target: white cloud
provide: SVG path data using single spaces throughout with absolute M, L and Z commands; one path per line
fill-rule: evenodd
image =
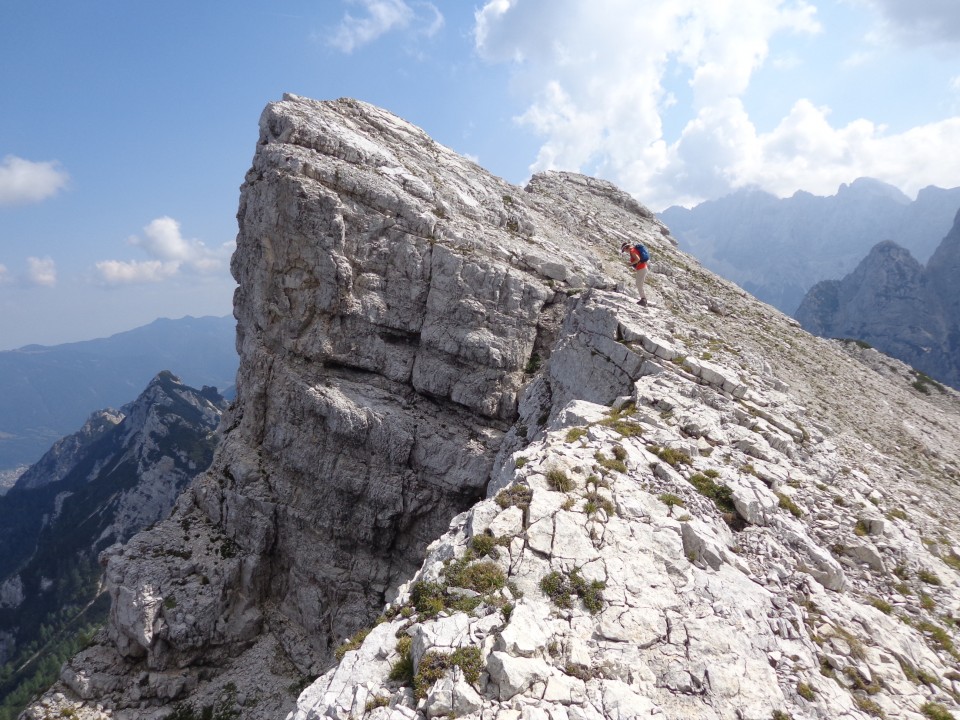
M 0 165 L 0 205 L 11 205 L 38 202 L 53 196 L 66 185 L 69 179 L 68 174 L 60 168 L 57 162 L 34 162 L 8 154 Z
M 840 184 L 869 174 L 909 192 L 929 184 L 957 185 L 955 168 L 960 167 L 959 117 L 891 135 L 885 127 L 861 118 L 838 128 L 829 123 L 829 110 L 801 98 L 773 130 L 759 132 L 743 102 L 753 74 L 763 65 L 780 66 L 770 49 L 773 39 L 784 33 L 811 35 L 821 31 L 814 6 L 803 0 L 595 0 L 589 4 L 573 0 L 491 0 L 476 12 L 475 40 L 477 52 L 488 61 L 514 64 L 514 88 L 531 96 L 529 107 L 516 119 L 544 138 L 531 170 L 568 169 L 603 176 L 619 184 L 656 210 L 674 203 L 690 204 L 724 194 L 738 187 L 756 185 L 782 196 L 801 189 L 832 194 Z M 664 120 L 668 111 L 674 125 L 668 138 Z
M 226 243 L 216 250 L 209 249 L 203 242 L 193 239 L 186 239 L 182 236 L 179 222 L 165 215 L 152 221 L 144 229 L 144 237 L 134 236 L 128 239 L 129 244 L 140 247 L 152 258 L 145 261 L 104 260 L 95 264 L 102 281 L 110 284 L 159 282 L 175 276 L 182 272 L 207 274 L 219 271 L 232 251 L 235 243 Z
M 51 287 L 56 285 L 57 277 L 55 263 L 50 257 L 45 258 L 27 257 L 28 271 L 27 277 L 30 283 L 40 286 Z
M 10 279 L 9 273 L 5 265 L 0 264 L 0 284 L 3 284 L 9 281 Z
M 108 260 L 95 263 L 101 277 L 107 284 L 149 283 L 163 281 L 173 276 L 178 272 L 179 264 L 174 262 L 165 263 L 158 260 L 144 261 L 129 261 Z
M 402 0 L 346 0 L 353 5 L 360 5 L 366 14 L 360 18 L 346 13 L 331 37 L 326 41 L 332 46 L 346 53 L 350 53 L 359 47 L 367 44 L 392 31 L 406 28 L 414 24 L 419 28 L 417 33 L 430 37 L 437 33 L 444 25 L 444 17 L 436 6 L 428 2 L 417 2 L 412 5 Z M 416 10 L 423 10 L 422 15 Z

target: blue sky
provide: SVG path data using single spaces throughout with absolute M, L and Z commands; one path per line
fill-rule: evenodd
M 912 195 L 927 185 L 960 185 L 960 7 L 955 0 L 529 0 L 229 0 L 134 2 L 127 0 L 0 0 L 0 349 L 101 337 L 164 317 L 230 313 L 233 287 L 229 272 L 239 188 L 253 155 L 262 107 L 287 91 L 320 99 L 351 96 L 385 107 L 511 182 L 522 183 L 536 170 L 558 167 L 607 177 L 656 210 L 718 197 L 742 186 L 758 186 L 783 197 L 801 189 L 823 195 L 860 176 L 879 177 Z

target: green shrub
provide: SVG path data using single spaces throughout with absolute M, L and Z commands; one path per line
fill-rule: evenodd
M 498 559 L 499 553 L 497 548 L 509 546 L 511 538 L 507 537 L 496 537 L 488 533 L 482 533 L 471 538 L 471 549 L 476 557 L 489 556 L 494 559 Z
M 602 592 L 606 584 L 597 580 L 590 582 L 581 576 L 578 570 L 574 570 L 568 575 L 555 571 L 548 574 L 541 579 L 540 588 L 544 593 L 557 607 L 567 609 L 572 608 L 572 594 L 576 594 L 590 613 L 595 614 L 601 610 L 603 605 L 603 597 Z
M 463 673 L 466 680 L 472 684 L 478 682 L 483 665 L 480 647 L 469 646 L 460 648 L 449 654 L 435 651 L 429 651 L 422 657 L 415 676 L 413 680 L 414 694 L 417 699 L 425 698 L 434 683 L 441 678 L 451 667 L 459 667 Z
M 686 452 L 672 448 L 661 447 L 654 445 L 648 445 L 647 449 L 654 454 L 660 459 L 673 467 L 677 467 L 681 465 L 692 465 L 692 460 Z
M 445 587 L 437 583 L 421 581 L 416 581 L 411 589 L 411 601 L 417 612 L 432 617 L 444 609 L 444 605 Z
M 597 451 L 594 457 L 598 464 L 605 469 L 615 471 L 623 474 L 627 473 L 627 468 L 624 462 L 615 458 L 607 458 L 602 452 Z
M 560 492 L 571 492 L 575 487 L 575 483 L 564 471 L 558 468 L 551 468 L 546 474 L 546 478 L 551 489 Z
M 607 498 L 601 495 L 596 491 L 590 491 L 585 494 L 586 503 L 585 510 L 588 514 L 594 514 L 598 509 L 603 509 L 607 516 L 611 517 L 616 514 L 616 508 L 613 502 Z M 593 509 L 587 509 L 588 506 Z
M 583 437 L 587 434 L 587 429 L 583 427 L 574 427 L 570 428 L 566 434 L 565 440 L 569 443 L 575 442 Z
M 869 601 L 872 606 L 876 608 L 885 614 L 890 614 L 893 608 L 891 604 L 885 600 L 878 598 L 873 598 Z
M 391 667 L 389 675 L 390 680 L 406 685 L 412 685 L 414 678 L 414 668 L 412 656 L 412 639 L 408 636 L 404 635 L 398 639 L 396 648 L 399 658 Z
M 519 508 L 524 511 L 528 510 L 532 498 L 533 490 L 527 486 L 517 484 L 500 491 L 495 498 L 495 502 L 504 509 L 514 506 Z
M 366 702 L 364 712 L 368 713 L 380 707 L 388 707 L 390 700 L 389 696 L 379 695 L 375 695 Z
M 529 461 L 528 457 L 520 456 L 515 459 L 514 464 L 515 464 L 515 468 L 519 469 L 525 466 Z
M 712 500 L 718 509 L 724 512 L 732 513 L 736 512 L 732 499 L 732 490 L 727 486 L 716 482 L 702 473 L 695 473 L 688 480 L 696 489 L 700 494 Z
M 883 718 L 884 714 L 878 703 L 866 696 L 856 695 L 853 698 L 856 705 L 863 711 L 876 717 Z
M 681 507 L 685 507 L 685 504 L 682 498 L 670 493 L 663 493 L 658 496 L 658 499 L 669 507 L 673 507 L 677 506 Z
M 335 656 L 338 661 L 342 660 L 346 652 L 359 648 L 363 641 L 371 632 L 372 628 L 363 628 L 356 633 L 350 638 L 336 648 L 335 652 Z
M 952 655 L 956 653 L 953 642 L 948 632 L 943 628 L 929 621 L 920 621 L 916 626 L 921 632 L 928 633 L 932 639 L 939 647 Z
M 816 693 L 810 685 L 804 682 L 799 682 L 797 685 L 796 690 L 799 695 L 806 700 L 812 702 L 815 698 Z
M 542 578 L 540 584 L 541 591 L 558 607 L 567 609 L 571 607 L 571 593 L 572 589 L 565 576 L 561 573 L 557 571 L 552 571 Z
M 927 702 L 921 706 L 920 710 L 923 715 L 931 720 L 954 720 L 954 715 L 948 711 L 946 707 L 940 704 L 933 702 Z
M 789 511 L 794 517 L 799 518 L 803 517 L 803 512 L 797 504 L 787 495 L 783 493 L 777 493 L 779 504 L 780 507 Z
M 495 563 L 491 561 L 483 561 L 472 563 L 461 560 L 445 569 L 444 573 L 448 582 L 455 587 L 466 588 L 482 594 L 494 592 L 506 586 L 506 577 L 502 569 Z
M 918 572 L 917 576 L 922 582 L 933 585 L 942 585 L 942 582 L 935 572 L 927 569 L 922 569 Z
M 643 435 L 643 426 L 637 422 L 633 421 L 616 418 L 610 418 L 600 421 L 601 425 L 611 428 L 624 437 L 639 437 Z

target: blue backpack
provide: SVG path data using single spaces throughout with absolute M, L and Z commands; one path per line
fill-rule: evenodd
M 643 244 L 638 243 L 634 247 L 641 259 L 644 263 L 648 262 L 650 258 L 650 254 L 647 248 Z

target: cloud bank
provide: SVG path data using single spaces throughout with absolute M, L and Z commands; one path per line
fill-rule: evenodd
M 150 260 L 106 260 L 96 263 L 97 271 L 102 281 L 109 284 L 155 283 L 170 279 L 183 272 L 197 274 L 211 274 L 221 270 L 233 249 L 233 243 L 226 243 L 216 250 L 209 249 L 203 242 L 193 239 L 186 239 L 182 236 L 179 222 L 172 218 L 164 216 L 151 221 L 145 228 L 143 237 L 134 236 L 127 240 L 129 244 L 140 248 L 149 256 Z
M 34 162 L 8 154 L 0 164 L 0 206 L 24 204 L 39 202 L 54 195 L 66 186 L 70 176 L 55 162 Z
M 571 0 L 491 0 L 476 12 L 475 47 L 485 60 L 512 64 L 514 88 L 532 99 L 517 120 L 544 138 L 531 172 L 549 169 L 576 170 L 609 178 L 658 211 L 671 204 L 692 204 L 747 186 L 758 186 L 783 197 L 799 189 L 830 195 L 842 183 L 868 174 L 911 192 L 929 184 L 955 186 L 960 159 L 960 116 L 897 133 L 864 118 L 836 127 L 830 123 L 830 109 L 798 96 L 787 116 L 769 131 L 759 131 L 744 100 L 753 74 L 768 62 L 771 43 L 779 36 L 810 37 L 822 31 L 814 6 L 804 0 L 596 0 L 590 4 Z M 947 7 L 936 0 L 923 0 L 912 10 L 917 28 L 924 24 L 925 12 Z M 895 0 L 869 0 L 889 13 L 900 12 Z M 669 137 L 664 119 L 681 118 Z

